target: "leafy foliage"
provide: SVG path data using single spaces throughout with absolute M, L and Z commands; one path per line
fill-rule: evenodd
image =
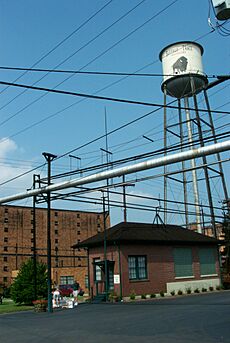
M 11 287 L 11 296 L 15 303 L 20 304 L 24 303 L 25 304 L 32 304 L 33 300 L 35 300 L 34 279 L 34 263 L 32 259 L 30 259 L 24 263 L 23 263 L 15 280 Z M 47 269 L 45 264 L 37 261 L 37 298 L 46 298 L 48 293 L 47 284 L 47 273 L 46 269 Z

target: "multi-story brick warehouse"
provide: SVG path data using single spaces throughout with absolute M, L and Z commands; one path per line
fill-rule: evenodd
M 13 206 L 0 206 L 0 284 L 8 286 L 12 283 L 13 279 L 17 274 L 17 272 L 23 262 L 30 258 L 34 258 L 34 235 L 36 235 L 36 255 L 38 261 L 47 262 L 47 212 L 45 208 L 36 208 L 34 217 L 33 208 L 29 207 Z M 51 243 L 52 265 L 52 281 L 57 284 L 72 283 L 77 280 L 84 289 L 87 285 L 87 252 L 83 249 L 71 249 L 72 245 L 94 235 L 103 230 L 103 226 L 104 217 L 103 213 L 51 209 Z M 107 217 L 107 224 L 109 227 L 109 217 Z

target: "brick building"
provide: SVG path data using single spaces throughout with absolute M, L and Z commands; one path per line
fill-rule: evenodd
M 7 286 L 11 284 L 19 269 L 22 263 L 29 258 L 33 258 L 34 254 L 34 240 L 36 237 L 36 255 L 38 261 L 47 262 L 47 212 L 45 208 L 36 208 L 35 213 L 33 212 L 33 208 L 17 206 L 0 206 L 0 284 Z M 84 289 L 87 285 L 87 254 L 85 250 L 80 248 L 76 250 L 71 248 L 73 243 L 82 241 L 94 235 L 103 230 L 103 213 L 51 209 L 51 230 L 52 276 L 52 281 L 57 284 L 73 283 L 76 279 Z M 107 219 L 109 226 L 109 216 Z
M 202 235 L 175 225 L 165 225 L 134 223 L 121 223 L 107 230 L 106 234 L 107 282 L 107 290 L 114 291 L 119 295 L 123 297 L 127 297 L 133 292 L 138 295 L 164 292 L 169 294 L 173 289 L 176 293 L 179 289 L 185 292 L 188 287 L 193 291 L 197 288 L 201 289 L 204 288 L 215 287 L 220 284 L 220 273 L 218 257 L 218 245 L 219 241 L 214 238 Z M 76 249 L 80 247 L 87 247 L 89 256 L 89 279 L 91 290 L 93 296 L 103 295 L 105 291 L 105 275 L 104 232 L 75 245 Z

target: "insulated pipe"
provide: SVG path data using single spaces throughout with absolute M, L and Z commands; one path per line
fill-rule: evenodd
M 158 167 L 180 162 L 213 154 L 230 150 L 230 140 L 186 151 L 158 158 L 152 159 L 124 167 L 117 168 L 112 170 L 106 171 L 83 177 L 55 184 L 37 189 L 30 190 L 26 192 L 13 195 L 2 198 L 0 198 L 0 204 L 8 203 L 9 202 L 19 200 L 44 193 L 51 192 L 82 185 L 120 176 Z

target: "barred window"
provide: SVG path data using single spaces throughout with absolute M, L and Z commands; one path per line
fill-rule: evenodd
M 147 277 L 147 260 L 146 256 L 130 256 L 128 257 L 129 273 L 129 279 L 131 280 L 135 280 L 146 279 Z
M 61 285 L 68 284 L 74 284 L 74 276 L 60 276 L 60 283 Z

